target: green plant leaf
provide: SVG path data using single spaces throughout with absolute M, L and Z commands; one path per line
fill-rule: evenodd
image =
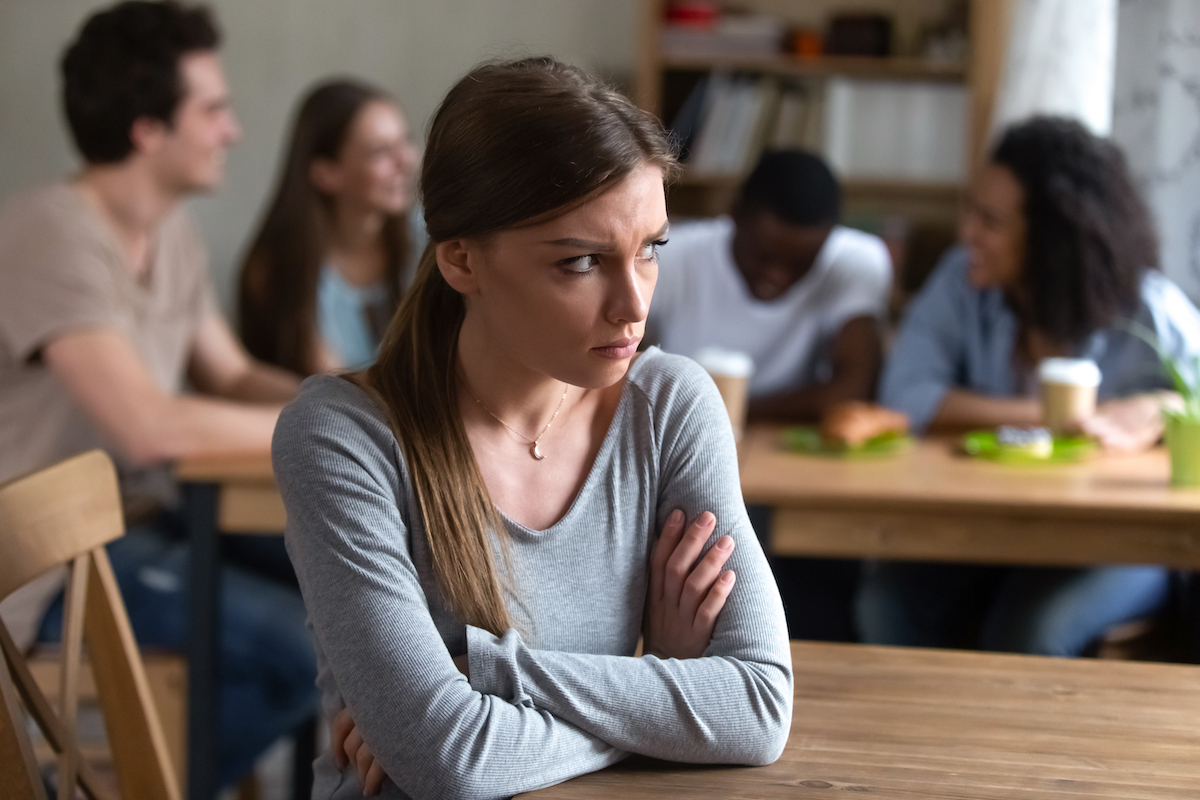
M 1133 320 L 1125 320 L 1122 325 L 1127 331 L 1152 347 L 1158 356 L 1165 372 L 1176 391 L 1184 401 L 1184 415 L 1194 418 L 1200 418 L 1200 386 L 1196 383 L 1200 375 L 1200 356 L 1193 356 L 1193 368 L 1190 382 L 1185 378 L 1176 361 L 1163 347 L 1155 332 Z M 1179 412 L 1169 412 L 1176 416 L 1180 416 Z M 1168 413 L 1168 409 L 1164 409 L 1164 414 Z

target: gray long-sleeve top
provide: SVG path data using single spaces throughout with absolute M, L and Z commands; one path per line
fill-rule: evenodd
M 683 762 L 765 764 L 779 757 L 789 732 L 792 707 L 792 674 L 785 622 L 775 582 L 745 513 L 740 490 L 735 446 L 722 402 L 710 379 L 695 363 L 651 348 L 632 365 L 616 413 L 585 484 L 563 518 L 542 532 L 506 520 L 516 589 L 506 601 L 516 627 L 502 637 L 465 625 L 446 604 L 436 585 L 426 534 L 403 456 L 382 412 L 360 389 L 336 377 L 311 377 L 280 418 L 273 442 L 274 468 L 288 512 L 287 545 L 299 579 L 317 648 L 319 684 L 328 714 L 348 705 L 367 744 L 388 773 L 384 797 L 499 797 L 546 786 L 614 763 L 631 752 Z M 710 509 L 718 519 L 711 541 L 729 533 L 738 543 L 727 565 L 738 577 L 704 657 L 686 660 L 634 657 L 646 598 L 649 554 L 667 515 L 678 507 L 690 518 Z M 328 751 L 317 760 L 314 798 L 360 798 L 361 789 L 352 767 L 338 772 Z M 470 681 L 458 672 L 451 657 L 469 653 Z

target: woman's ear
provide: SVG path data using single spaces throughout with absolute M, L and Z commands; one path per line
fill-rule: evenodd
M 335 194 L 341 189 L 341 173 L 336 162 L 323 158 L 317 157 L 310 163 L 308 173 L 311 184 L 320 192 L 324 194 Z
M 478 268 L 481 255 L 478 245 L 465 239 L 453 239 L 436 243 L 435 250 L 438 268 L 446 282 L 458 293 L 469 296 L 478 290 Z

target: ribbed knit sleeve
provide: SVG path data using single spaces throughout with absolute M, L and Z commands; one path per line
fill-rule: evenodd
M 275 470 L 288 512 L 287 542 L 310 615 L 327 709 L 349 707 L 361 733 L 390 778 L 385 797 L 501 797 L 553 783 L 612 764 L 631 751 L 679 761 L 760 764 L 779 757 L 791 723 L 792 675 L 782 608 L 771 573 L 744 512 L 732 436 L 717 390 L 695 363 L 652 350 L 634 364 L 609 433 L 583 488 L 564 518 L 546 531 L 529 531 L 509 521 L 515 589 L 509 609 L 518 627 L 501 637 L 464 625 L 442 599 L 430 567 L 428 544 L 402 455 L 380 412 L 360 390 L 337 378 L 311 378 L 280 419 L 274 442 Z M 713 540 L 729 533 L 738 543 L 728 565 L 739 576 L 704 658 L 684 660 L 633 657 L 645 603 L 649 551 L 666 517 L 676 507 L 692 517 L 707 509 L 719 518 Z M 317 762 L 315 797 L 352 797 L 362 792 L 351 768 L 339 773 L 326 753 Z M 457 671 L 451 657 L 467 651 L 470 659 L 470 683 Z
M 379 445 L 387 427 L 346 395 L 357 390 L 326 377 L 320 391 L 309 391 L 284 411 L 276 430 L 273 448 L 275 470 L 288 513 L 287 544 L 300 584 L 326 677 L 331 677 L 363 736 L 390 779 L 383 796 L 423 798 L 495 798 L 546 786 L 615 763 L 624 755 L 610 745 L 546 711 L 474 690 L 457 668 L 431 616 L 422 580 L 409 554 L 410 532 L 400 512 L 407 506 L 393 448 Z M 352 767 L 330 781 L 331 759 L 324 753 L 313 797 L 362 797 L 361 787 Z
M 740 489 L 736 449 L 725 408 L 711 379 L 691 360 L 661 356 L 655 370 L 639 373 L 633 387 L 647 411 L 650 424 L 637 430 L 659 454 L 655 533 L 674 509 L 683 509 L 690 520 L 706 510 L 714 512 L 718 523 L 706 547 L 728 533 L 737 545 L 725 567 L 737 573 L 737 582 L 721 614 L 705 657 L 685 660 L 569 653 L 528 648 L 514 632 L 500 639 L 478 628 L 469 631 L 472 684 L 481 690 L 522 697 L 619 748 L 659 758 L 683 762 L 767 764 L 781 754 L 790 728 L 793 695 L 790 653 L 782 606 L 769 566 L 746 515 Z M 586 529 L 602 525 L 603 519 L 577 520 Z

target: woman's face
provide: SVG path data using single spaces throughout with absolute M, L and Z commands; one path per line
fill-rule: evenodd
M 597 388 L 613 385 L 625 374 L 641 338 L 657 277 L 656 249 L 666 237 L 668 227 L 661 169 L 647 163 L 609 190 L 552 221 L 499 232 L 476 240 L 461 240 L 473 276 L 463 291 L 467 309 L 464 330 L 473 325 L 479 341 L 487 342 L 489 356 L 516 369 L 547 375 L 577 386 Z
M 417 149 L 409 142 L 407 122 L 398 107 L 386 101 L 370 101 L 361 108 L 352 121 L 338 157 L 334 162 L 321 159 L 314 163 L 313 178 L 318 189 L 333 197 L 335 202 L 359 211 L 395 214 L 407 210 L 413 202 L 413 180 L 418 163 Z
M 992 288 L 1014 290 L 1019 287 L 1024 262 L 1027 225 L 1023 209 L 1024 191 L 1019 181 L 1007 167 L 989 163 L 978 174 L 969 191 L 960 229 L 960 238 L 969 251 L 969 276 L 971 284 L 977 289 Z

